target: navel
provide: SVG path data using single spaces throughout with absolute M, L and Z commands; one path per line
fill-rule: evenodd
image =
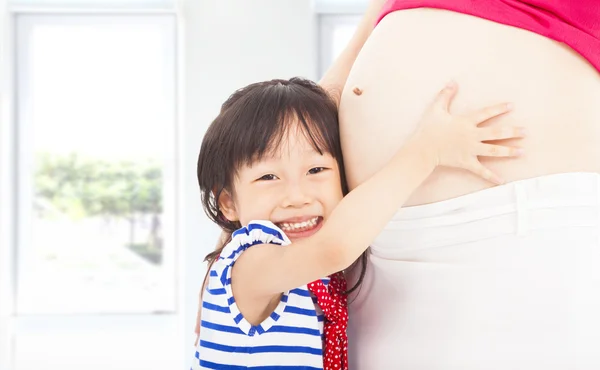
M 354 87 L 352 91 L 353 91 L 354 94 L 358 96 L 362 95 L 363 91 L 364 90 L 360 89 L 357 85 L 356 87 Z

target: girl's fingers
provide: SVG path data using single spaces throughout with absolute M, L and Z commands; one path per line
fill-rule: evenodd
M 473 124 L 478 125 L 492 118 L 499 116 L 508 112 L 512 109 L 512 104 L 503 103 L 481 109 L 467 115 L 467 117 Z
M 196 320 L 195 327 L 194 331 L 196 335 L 196 339 L 194 345 L 195 346 L 199 345 L 198 344 L 200 331 L 201 323 L 202 302 L 202 295 L 200 292 L 199 301 L 199 308 L 198 308 Z
M 504 181 L 494 173 L 490 170 L 484 166 L 477 160 L 473 160 L 466 168 L 468 170 L 482 178 L 495 184 L 500 185 L 504 183 Z
M 519 156 L 523 154 L 522 148 L 518 148 L 506 146 L 481 143 L 477 151 L 477 156 L 496 157 L 515 157 Z
M 442 110 L 445 112 L 449 112 L 450 105 L 457 92 L 457 87 L 456 83 L 452 81 L 447 84 L 445 88 L 440 91 L 436 97 L 433 103 L 433 108 Z
M 509 139 L 516 138 L 521 138 L 525 136 L 525 129 L 520 127 L 508 126 L 496 126 L 490 127 L 478 128 L 479 132 L 479 139 L 482 141 L 489 141 Z
M 196 340 L 195 341 L 194 346 L 197 346 L 198 344 L 200 332 L 201 320 L 201 308 L 199 308 L 197 315 L 196 323 L 194 333 L 195 331 L 196 336 Z

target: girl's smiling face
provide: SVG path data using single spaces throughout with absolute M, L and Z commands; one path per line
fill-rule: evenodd
M 293 123 L 277 148 L 273 148 L 249 165 L 241 165 L 236 174 L 231 192 L 223 192 L 219 200 L 221 212 L 229 221 L 238 221 L 244 226 L 253 220 L 268 220 L 280 227 L 292 241 L 312 235 L 319 229 L 343 197 L 339 165 L 337 160 L 329 153 L 319 153 L 297 123 Z

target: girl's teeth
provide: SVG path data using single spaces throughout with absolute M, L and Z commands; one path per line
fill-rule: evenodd
M 310 220 L 298 223 L 282 223 L 281 225 L 282 229 L 287 230 L 294 230 L 309 227 L 315 226 L 317 222 L 318 218 L 319 217 L 316 217 Z

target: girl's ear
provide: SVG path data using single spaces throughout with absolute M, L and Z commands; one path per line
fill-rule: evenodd
M 228 190 L 223 190 L 220 195 L 218 201 L 219 209 L 224 216 L 230 221 L 239 221 L 239 217 L 237 212 L 233 198 Z

